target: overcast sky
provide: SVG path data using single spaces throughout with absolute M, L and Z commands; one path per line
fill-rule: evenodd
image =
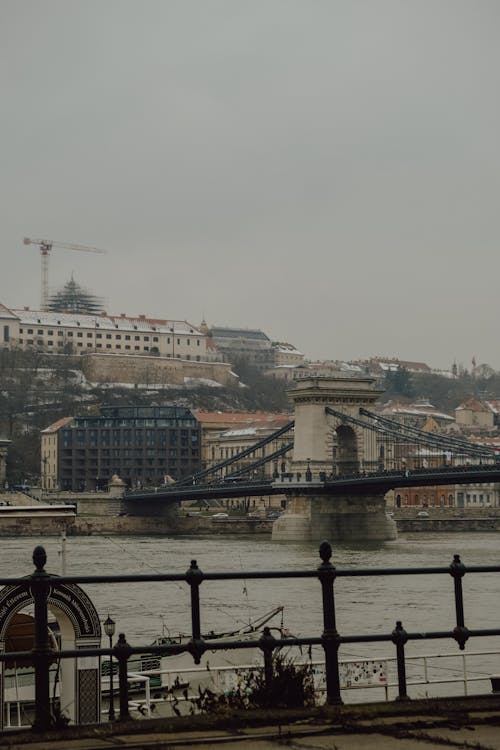
M 40 305 L 40 257 L 36 247 L 22 245 L 24 235 L 105 248 L 106 256 L 54 248 L 48 277 L 52 291 L 66 282 L 73 271 L 75 280 L 105 299 L 108 313 L 142 314 L 222 325 L 262 329 L 273 339 L 294 343 L 308 358 L 351 359 L 379 355 L 422 361 L 448 369 L 454 360 L 469 368 L 473 356 L 500 369 L 499 324 L 500 146 L 500 2 L 490 0 L 0 0 L 1 167 L 0 172 L 0 302 L 12 307 Z

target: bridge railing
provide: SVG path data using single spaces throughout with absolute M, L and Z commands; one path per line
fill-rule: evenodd
M 203 573 L 194 559 L 185 573 L 161 573 L 149 574 L 54 576 L 45 571 L 46 554 L 42 547 L 35 548 L 33 558 L 36 568 L 32 575 L 18 578 L 0 578 L 0 585 L 21 586 L 31 589 L 35 611 L 35 641 L 32 651 L 0 653 L 0 662 L 15 659 L 29 659 L 35 667 L 35 717 L 33 729 L 43 731 L 48 730 L 54 721 L 49 689 L 49 672 L 51 660 L 56 656 L 61 659 L 106 656 L 118 660 L 119 720 L 129 719 L 128 673 L 127 664 L 131 656 L 145 653 L 165 656 L 189 652 L 197 665 L 206 651 L 260 648 L 263 654 L 266 683 L 270 688 L 273 678 L 273 654 L 277 648 L 300 646 L 322 646 L 324 653 L 327 704 L 342 703 L 339 657 L 339 648 L 345 644 L 364 643 L 389 643 L 394 646 L 397 663 L 398 699 L 407 699 L 407 687 L 405 646 L 410 641 L 453 639 L 462 651 L 470 637 L 500 636 L 500 628 L 468 629 L 465 624 L 462 582 L 465 574 L 500 573 L 500 565 L 465 566 L 456 554 L 450 565 L 439 567 L 338 569 L 331 563 L 332 548 L 325 540 L 319 547 L 321 562 L 318 567 L 300 570 L 238 571 Z M 50 647 L 47 632 L 47 608 L 49 592 L 64 584 L 109 584 L 146 583 L 153 582 L 183 582 L 188 584 L 190 592 L 191 639 L 186 643 L 130 646 L 122 632 L 112 648 L 65 649 L 55 652 Z M 308 579 L 318 579 L 322 605 L 323 629 L 320 634 L 301 637 L 275 638 L 267 626 L 259 637 L 251 640 L 204 640 L 201 627 L 200 587 L 207 581 Z M 446 575 L 451 577 L 455 614 L 455 620 L 448 630 L 406 633 L 401 620 L 396 620 L 394 629 L 389 633 L 339 634 L 336 622 L 335 583 L 338 578 L 412 576 L 421 574 Z

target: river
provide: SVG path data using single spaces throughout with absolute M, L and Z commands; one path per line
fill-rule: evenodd
M 163 572 L 181 573 L 187 570 L 191 559 L 196 559 L 202 571 L 315 569 L 320 562 L 317 543 L 275 543 L 267 536 L 144 537 L 94 536 L 68 537 L 66 543 L 66 570 L 68 575 Z M 401 618 L 407 631 L 445 629 L 454 625 L 453 581 L 449 575 L 421 575 L 406 577 L 336 579 L 337 630 L 342 633 L 385 632 L 392 629 L 396 620 Z M 201 587 L 203 629 L 231 628 L 279 604 L 284 604 L 286 625 L 292 632 L 319 634 L 322 628 L 321 589 L 315 579 L 206 582 Z M 457 552 L 466 565 L 500 564 L 500 533 L 430 534 L 419 533 L 401 536 L 396 541 L 368 546 L 342 544 L 334 547 L 332 562 L 338 568 L 448 566 Z M 159 634 L 163 624 L 173 632 L 189 628 L 189 587 L 182 583 L 147 583 L 85 587 L 103 618 L 109 613 L 132 642 L 140 638 L 144 643 Z M 464 591 L 466 623 L 469 627 L 498 627 L 500 611 L 500 575 L 478 574 L 464 578 Z M 31 553 L 40 540 L 24 538 L 2 538 L 0 548 L 0 575 L 28 575 L 33 569 Z M 61 574 L 61 540 L 55 537 L 41 539 L 48 556 L 46 570 Z
M 317 543 L 273 543 L 269 536 L 140 537 L 94 536 L 68 538 L 66 544 L 66 571 L 68 575 L 163 572 L 184 573 L 194 557 L 203 572 L 258 570 L 282 570 L 316 568 L 320 562 Z M 390 633 L 399 619 L 408 632 L 452 629 L 455 625 L 453 581 L 450 575 L 428 575 L 366 578 L 338 578 L 335 584 L 337 627 L 340 634 Z M 278 605 L 284 605 L 284 623 L 291 633 L 318 637 L 322 630 L 321 588 L 317 579 L 221 582 L 206 581 L 201 585 L 202 630 L 226 630 L 240 626 Z M 332 561 L 337 568 L 448 566 L 457 552 L 466 565 L 500 564 L 500 533 L 406 534 L 391 542 L 368 546 L 343 544 L 335 546 Z M 126 584 L 84 587 L 104 620 L 108 614 L 117 622 L 117 632 L 124 632 L 130 645 L 146 645 L 163 632 L 190 632 L 189 587 L 183 583 Z M 500 625 L 500 574 L 472 574 L 464 578 L 465 623 L 470 628 L 494 628 Z M 37 538 L 1 538 L 0 571 L 2 576 L 25 575 L 32 571 L 31 555 Z M 341 658 L 395 654 L 391 644 L 341 647 Z M 47 572 L 61 573 L 61 539 L 54 537 L 40 540 L 48 554 Z M 426 643 L 408 643 L 406 653 L 459 651 L 454 642 L 431 641 Z M 500 643 L 497 639 L 476 639 L 467 643 L 467 649 L 494 648 Z M 500 662 L 497 658 L 488 667 L 500 673 Z

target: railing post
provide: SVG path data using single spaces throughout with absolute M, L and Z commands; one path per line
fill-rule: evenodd
M 273 678 L 273 651 L 276 645 L 276 640 L 272 634 L 270 629 L 267 625 L 263 630 L 263 634 L 259 640 L 259 648 L 263 651 L 264 657 L 264 665 L 265 685 L 268 696 L 270 697 Z
M 392 633 L 392 641 L 396 646 L 398 681 L 398 695 L 397 700 L 408 700 L 406 678 L 405 651 L 405 645 L 408 639 L 406 631 L 403 629 L 401 621 L 397 621 L 396 626 Z
M 324 630 L 322 636 L 322 642 L 325 653 L 325 661 L 327 701 L 330 705 L 342 703 L 340 692 L 340 679 L 339 674 L 338 651 L 340 641 L 336 626 L 334 591 L 334 584 L 336 573 L 335 568 L 330 561 L 332 550 L 331 546 L 326 540 L 320 544 L 319 553 L 323 562 L 318 568 L 322 590 Z
M 119 688 L 119 699 L 120 713 L 119 720 L 123 721 L 130 718 L 129 711 L 128 688 L 128 666 L 127 662 L 131 652 L 131 648 L 127 642 L 124 634 L 120 632 L 118 640 L 113 649 L 113 653 L 118 662 Z
M 33 559 L 36 569 L 31 578 L 31 590 L 34 600 L 34 609 L 35 627 L 33 655 L 35 674 L 35 716 L 33 727 L 34 731 L 46 731 L 52 725 L 52 719 L 50 707 L 49 667 L 52 652 L 49 645 L 47 604 L 49 591 L 49 577 L 44 568 L 47 558 L 45 548 L 37 545 L 33 553 Z
M 450 574 L 454 580 L 455 605 L 456 615 L 456 626 L 453 632 L 453 636 L 459 645 L 460 650 L 464 650 L 466 641 L 468 640 L 469 632 L 465 626 L 463 600 L 462 579 L 465 574 L 465 565 L 461 562 L 459 554 L 455 554 L 450 565 Z
M 206 649 L 205 644 L 201 636 L 201 626 L 200 605 L 199 588 L 203 579 L 203 572 L 198 568 L 196 560 L 191 560 L 191 564 L 186 573 L 186 580 L 190 586 L 191 596 L 192 638 L 189 645 L 189 651 L 193 657 L 195 664 L 199 664 L 202 656 Z

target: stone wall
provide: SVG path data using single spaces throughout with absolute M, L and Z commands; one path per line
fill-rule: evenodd
M 332 498 L 318 490 L 316 494 L 308 496 L 298 494 L 289 498 L 286 512 L 275 521 L 272 531 L 273 539 L 279 541 L 285 540 L 289 541 L 302 540 L 319 541 L 324 538 L 333 541 L 381 541 L 395 539 L 397 535 L 396 524 L 386 513 L 384 496 L 375 494 L 364 496 L 336 496 Z
M 24 515 L 22 516 L 9 516 L 0 518 L 0 537 L 23 536 L 23 537 L 40 536 L 54 536 L 59 534 L 64 531 L 68 534 L 72 534 L 75 524 L 75 516 L 34 516 Z
M 218 362 L 200 362 L 154 356 L 143 356 L 90 353 L 82 356 L 82 369 L 87 380 L 96 383 L 119 383 L 142 384 L 159 388 L 169 385 L 184 385 L 184 378 L 205 379 L 211 380 L 226 386 L 235 384 L 238 379 L 232 372 L 230 364 Z

